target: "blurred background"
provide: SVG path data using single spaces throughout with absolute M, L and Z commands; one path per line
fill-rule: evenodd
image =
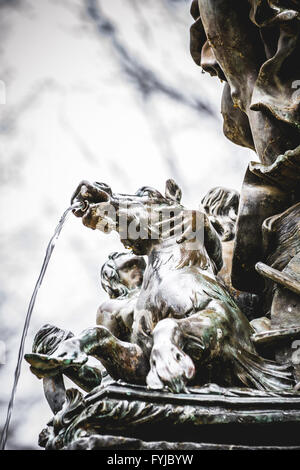
M 145 184 L 164 191 L 165 179 L 172 177 L 182 186 L 184 205 L 196 207 L 207 190 L 217 185 L 240 189 L 247 164 L 256 154 L 231 144 L 223 135 L 220 108 L 222 84 L 201 71 L 194 63 L 189 53 L 189 28 L 192 23 L 189 0 L 30 0 L 0 0 L 0 77 L 1 83 L 0 126 L 1 238 L 0 303 L 1 307 L 0 340 L 7 350 L 0 366 L 0 429 L 4 423 L 24 320 L 29 300 L 41 266 L 47 244 L 62 213 L 68 206 L 72 192 L 81 179 L 107 182 L 115 192 L 133 192 Z M 115 234 L 109 236 L 84 228 L 79 219 L 70 216 L 58 242 L 38 297 L 24 350 L 30 351 L 35 332 L 46 322 L 77 332 L 94 324 L 97 307 L 106 297 L 100 286 L 100 268 L 110 251 L 125 251 Z M 23 363 L 7 447 L 11 449 L 38 449 L 38 435 L 52 415 L 43 394 L 42 385 L 30 372 L 27 363 Z

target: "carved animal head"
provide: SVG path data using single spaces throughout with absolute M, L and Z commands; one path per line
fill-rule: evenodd
M 72 203 L 79 201 L 83 201 L 87 206 L 86 211 L 78 210 L 74 211 L 75 215 L 82 217 L 83 224 L 93 229 L 98 229 L 106 233 L 116 230 L 119 233 L 121 240 L 125 247 L 132 248 L 135 254 L 142 255 L 146 254 L 151 246 L 167 233 L 166 229 L 157 227 L 164 214 L 164 221 L 172 215 L 172 210 L 182 211 L 183 207 L 180 205 L 181 191 L 174 181 L 168 180 L 166 184 L 166 191 L 164 196 L 156 189 L 146 186 L 142 187 L 137 190 L 135 194 L 129 194 L 113 193 L 110 187 L 104 183 L 100 183 L 96 182 L 92 184 L 86 181 L 81 182 L 75 192 L 72 198 Z
M 166 242 L 174 243 L 178 242 L 184 245 L 185 241 L 191 241 L 199 236 L 195 245 L 194 254 L 203 249 L 204 257 L 209 257 L 218 270 L 222 264 L 220 241 L 214 229 L 210 224 L 206 215 L 197 211 L 190 211 L 181 205 L 181 190 L 174 180 L 167 180 L 164 196 L 157 190 L 147 186 L 142 187 L 134 194 L 126 194 L 114 193 L 109 186 L 103 183 L 90 183 L 86 181 L 81 182 L 74 193 L 71 202 L 82 202 L 86 205 L 85 209 L 74 210 L 74 214 L 82 218 L 83 224 L 93 229 L 98 229 L 106 233 L 116 230 L 119 234 L 122 242 L 126 248 L 131 248 L 135 255 L 148 255 L 153 247 Z M 190 262 L 194 257 L 189 257 Z
M 111 298 L 114 298 L 126 296 L 130 291 L 141 286 L 143 279 L 144 271 L 146 267 L 146 263 L 143 257 L 134 255 L 130 253 L 122 253 L 114 252 L 109 255 L 108 260 L 103 265 L 101 269 L 101 285 Z

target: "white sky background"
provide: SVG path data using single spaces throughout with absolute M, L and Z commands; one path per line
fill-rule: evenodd
M 1 207 L 0 256 L 0 303 L 1 313 L 0 340 L 5 341 L 7 349 L 6 365 L 0 366 L 0 428 L 3 423 L 12 383 L 20 337 L 29 300 L 40 269 L 46 246 L 61 215 L 68 205 L 72 193 L 81 178 L 106 182 L 117 192 L 135 192 L 140 186 L 149 185 L 163 191 L 166 178 L 172 177 L 183 187 L 183 203 L 196 207 L 207 190 L 218 185 L 240 189 L 246 165 L 256 154 L 231 144 L 223 135 L 220 108 L 222 84 L 201 71 L 194 63 L 189 53 L 189 27 L 193 21 L 189 13 L 190 2 L 183 0 L 10 0 L 6 2 L 2 0 L 0 4 L 0 78 L 6 84 L 6 105 L 0 105 L 0 203 Z M 78 219 L 71 216 L 63 230 L 38 297 L 26 345 L 26 351 L 30 350 L 34 334 L 46 322 L 77 332 L 94 324 L 97 307 L 106 296 L 100 287 L 99 276 L 100 268 L 110 251 L 124 250 L 116 235 L 105 235 L 85 228 Z M 38 434 L 52 415 L 43 396 L 42 385 L 29 371 L 28 365 L 24 362 L 12 422 L 12 431 L 7 448 L 37 448 Z

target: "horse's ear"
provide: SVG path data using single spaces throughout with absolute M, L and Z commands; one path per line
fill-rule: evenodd
M 177 184 L 173 179 L 169 179 L 166 181 L 165 196 L 165 197 L 170 199 L 176 202 L 180 203 L 182 195 L 182 192 L 180 188 Z

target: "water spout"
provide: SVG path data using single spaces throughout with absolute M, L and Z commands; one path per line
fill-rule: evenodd
M 28 308 L 23 329 L 19 350 L 17 363 L 14 376 L 14 381 L 9 403 L 8 406 L 5 424 L 2 432 L 0 446 L 0 451 L 5 449 L 8 433 L 14 402 L 15 397 L 20 374 L 24 352 L 25 342 L 27 335 L 33 310 L 35 303 L 38 291 L 41 285 L 57 240 L 62 229 L 71 211 L 77 209 L 86 210 L 86 204 L 82 202 L 76 202 L 67 209 L 64 212 L 48 244 L 42 267 L 33 292 Z

